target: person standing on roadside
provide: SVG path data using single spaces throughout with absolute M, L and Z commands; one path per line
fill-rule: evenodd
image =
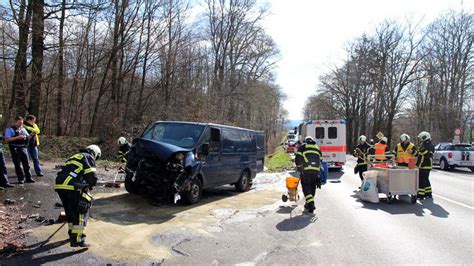
M 4 155 L 3 150 L 3 135 L 4 134 L 0 135 L 0 191 L 5 189 L 6 188 L 14 187 L 14 185 L 11 185 L 8 178 L 6 164 Z
M 24 123 L 24 127 L 31 136 L 32 136 L 28 143 L 28 152 L 33 162 L 34 168 L 35 171 L 37 176 L 39 177 L 43 176 L 39 158 L 38 145 L 39 147 L 39 140 L 40 128 L 37 126 L 36 121 L 36 117 L 33 115 L 28 115 Z
M 32 178 L 30 170 L 28 154 L 27 147 L 29 139 L 31 138 L 27 131 L 23 127 L 23 118 L 19 116 L 15 118 L 14 123 L 11 127 L 7 128 L 5 132 L 5 142 L 9 144 L 11 154 L 19 184 L 25 184 L 25 177 L 27 183 L 35 183 L 35 180 Z

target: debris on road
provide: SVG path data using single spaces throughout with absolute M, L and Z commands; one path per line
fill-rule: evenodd
M 16 203 L 16 201 L 12 199 L 5 199 L 4 204 L 7 205 L 11 205 Z
M 26 220 L 23 220 L 19 209 L 17 206 L 10 206 L 0 205 L 0 258 L 4 258 L 12 255 L 25 246 L 25 240 L 26 234 L 30 232 L 30 231 L 23 230 L 25 226 L 17 225 L 22 223 Z
M 41 208 L 41 206 L 42 202 L 40 201 L 36 201 L 38 202 L 34 205 L 32 206 L 35 208 Z
M 36 213 L 28 215 L 28 218 L 31 219 L 35 219 L 39 217 L 39 213 Z
M 58 217 L 57 220 L 58 224 L 59 223 L 67 222 L 67 218 L 66 217 L 65 212 L 61 212 Z

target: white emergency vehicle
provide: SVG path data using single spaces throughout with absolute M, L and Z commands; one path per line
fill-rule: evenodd
M 308 120 L 299 125 L 299 140 L 303 143 L 305 136 L 312 136 L 316 142 L 320 147 L 324 160 L 327 161 L 330 168 L 336 168 L 341 169 L 346 161 L 346 154 L 347 150 L 346 143 L 346 120 Z

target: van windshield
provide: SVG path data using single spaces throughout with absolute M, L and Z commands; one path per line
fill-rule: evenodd
M 152 140 L 163 142 L 174 145 L 184 148 L 188 149 L 194 147 L 196 143 L 199 139 L 205 127 L 204 125 L 191 124 L 177 123 L 155 123 L 150 126 L 146 129 L 142 135 L 142 138 Z

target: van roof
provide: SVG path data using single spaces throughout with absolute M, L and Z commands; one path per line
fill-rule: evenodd
M 304 124 L 336 124 L 346 124 L 346 120 L 340 120 L 342 119 L 336 120 L 313 120 L 309 119 L 304 122 Z
M 264 131 L 262 130 L 255 130 L 244 128 L 231 126 L 219 124 L 211 123 L 198 122 L 180 121 L 155 121 L 154 124 L 157 123 L 176 123 L 187 124 L 191 124 L 207 126 L 214 126 L 223 127 L 231 129 L 235 129 L 251 131 L 255 132 L 264 133 Z

